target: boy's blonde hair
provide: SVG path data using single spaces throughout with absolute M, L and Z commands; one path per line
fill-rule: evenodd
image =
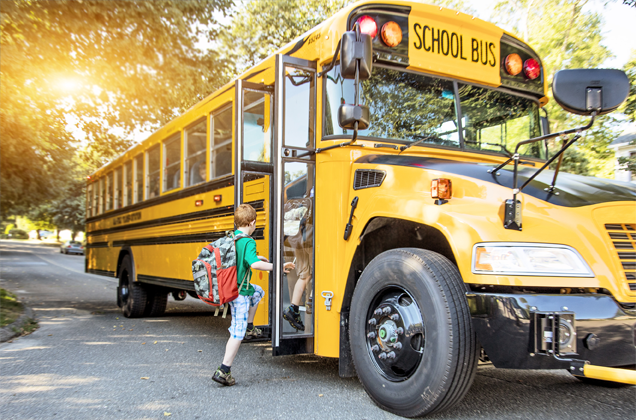
M 234 222 L 237 228 L 247 227 L 252 221 L 256 220 L 256 212 L 252 206 L 248 204 L 241 204 L 235 212 L 234 217 Z

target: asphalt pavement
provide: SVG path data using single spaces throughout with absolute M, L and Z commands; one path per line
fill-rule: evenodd
M 338 378 L 338 360 L 308 355 L 271 357 L 271 343 L 243 344 L 231 371 L 238 381 L 235 387 L 221 387 L 209 379 L 221 361 L 228 336 L 229 318 L 214 317 L 212 308 L 190 297 L 179 303 L 170 298 L 166 315 L 157 318 L 125 319 L 116 306 L 117 279 L 85 274 L 83 256 L 59 255 L 59 249 L 31 244 L 0 241 L 0 287 L 10 290 L 35 312 L 41 327 L 31 334 L 0 345 L 0 419 L 213 419 L 395 419 L 400 418 L 378 408 L 366 394 L 358 380 Z M 480 365 L 474 384 L 464 400 L 453 409 L 428 417 L 433 419 L 636 419 L 636 387 L 606 388 L 582 383 L 564 371 L 523 371 L 496 369 L 490 365 Z

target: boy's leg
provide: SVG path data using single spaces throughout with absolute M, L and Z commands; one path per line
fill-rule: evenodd
M 222 363 L 230 368 L 233 362 L 233 361 L 236 356 L 242 340 L 236 339 L 231 337 L 228 340 L 225 353 L 224 358 Z
M 248 296 L 243 296 L 239 295 L 237 299 L 229 303 L 231 310 L 232 321 L 229 330 L 231 336 L 226 346 L 226 350 L 223 361 L 223 364 L 227 366 L 231 366 L 246 332 L 248 320 L 250 304 Z
M 253 325 L 254 318 L 259 304 L 261 300 L 264 295 L 264 291 L 260 286 L 256 285 L 251 285 L 254 287 L 255 291 L 253 295 L 249 297 L 250 307 L 248 315 L 248 324 L 247 331 L 245 335 L 245 339 L 248 340 L 256 338 L 262 338 L 262 331 L 254 326 Z

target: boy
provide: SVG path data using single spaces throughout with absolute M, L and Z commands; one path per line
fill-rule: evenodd
M 237 263 L 237 281 L 240 289 L 238 298 L 230 303 L 232 321 L 229 330 L 231 336 L 228 341 L 222 365 L 216 370 L 212 377 L 214 381 L 226 386 L 234 385 L 235 381 L 230 372 L 231 366 L 243 339 L 261 338 L 262 334 L 261 330 L 253 326 L 254 317 L 260 301 L 264 295 L 264 291 L 260 286 L 250 284 L 251 268 L 264 271 L 273 271 L 273 265 L 267 259 L 256 254 L 256 243 L 251 237 L 238 239 L 235 243 Z M 238 228 L 234 233 L 251 235 L 255 231 L 256 217 L 256 211 L 249 204 L 240 204 L 235 213 L 235 224 Z M 285 263 L 284 268 L 285 273 L 296 267 L 293 263 Z M 247 281 L 243 280 L 247 273 Z

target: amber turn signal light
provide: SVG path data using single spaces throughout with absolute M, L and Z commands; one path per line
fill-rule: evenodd
M 508 55 L 505 59 L 504 63 L 505 67 L 507 73 L 513 76 L 517 75 L 521 72 L 523 67 L 523 63 L 521 58 L 518 54 L 514 53 Z
M 436 179 L 432 180 L 431 187 L 431 197 L 434 198 L 444 200 L 450 199 L 452 195 L 452 184 L 450 179 L 439 178 L 441 179 Z
M 203 205 L 203 200 L 196 200 L 195 202 L 195 206 L 198 207 Z
M 221 202 L 222 200 L 222 195 L 215 195 L 214 197 L 214 201 L 217 202 Z
M 387 46 L 392 47 L 399 45 L 402 39 L 402 31 L 400 27 L 397 23 L 393 21 L 389 21 L 382 26 L 381 33 L 382 39 Z

